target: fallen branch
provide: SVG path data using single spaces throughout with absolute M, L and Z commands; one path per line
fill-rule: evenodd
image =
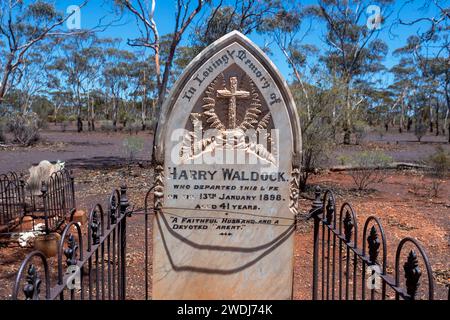
M 328 169 L 333 172 L 349 171 L 354 170 L 391 170 L 412 169 L 431 169 L 431 167 L 424 165 L 412 163 L 398 162 L 393 162 L 393 163 L 386 166 L 378 167 L 375 168 L 371 167 L 356 167 L 348 165 L 344 165 L 331 167 Z

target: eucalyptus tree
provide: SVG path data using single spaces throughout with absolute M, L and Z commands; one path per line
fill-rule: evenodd
M 39 50 L 31 50 L 28 55 L 24 59 L 21 68 L 17 70 L 17 83 L 16 87 L 21 93 L 19 101 L 20 101 L 21 114 L 26 115 L 30 110 L 34 100 L 41 94 L 45 93 L 47 84 L 44 69 L 45 71 L 51 61 L 49 55 L 48 47 L 46 48 L 40 45 Z
M 399 63 L 393 66 L 390 71 L 394 76 L 394 81 L 389 87 L 395 96 L 395 101 L 390 108 L 392 111 L 397 109 L 399 116 L 399 131 L 401 134 L 404 128 L 408 129 L 409 117 L 409 112 L 413 112 L 412 108 L 414 101 L 414 94 L 418 89 L 417 85 L 418 75 L 411 58 L 406 58 L 404 57 L 399 60 Z M 404 121 L 406 117 L 408 121 Z
M 142 61 L 136 59 L 136 61 L 132 61 L 129 65 L 129 71 L 128 76 L 130 88 L 130 97 L 132 100 L 135 111 L 141 115 L 139 116 L 142 130 L 147 130 L 147 119 L 153 119 L 155 110 L 154 109 L 154 103 L 155 99 L 152 95 L 156 89 L 156 83 L 153 76 L 154 72 L 153 64 L 149 61 Z M 150 105 L 153 107 L 149 110 Z
M 234 30 L 237 30 L 246 35 L 255 32 L 263 32 L 265 23 L 277 15 L 283 7 L 280 0 L 222 0 L 218 1 L 211 1 L 206 5 L 205 18 L 199 19 L 196 24 L 191 39 L 195 49 L 198 53 L 205 47 L 224 35 Z
M 17 0 L 4 0 L 0 2 L 0 105 L 1 105 L 8 91 L 15 86 L 20 78 L 19 74 L 23 68 L 27 65 L 27 56 L 33 48 L 37 47 L 44 43 L 47 39 L 64 35 L 71 35 L 80 32 L 77 30 L 68 30 L 62 27 L 64 24 L 74 13 L 65 14 L 58 12 L 53 4 L 48 1 L 38 0 L 23 1 Z M 80 8 L 84 7 L 88 1 L 87 0 L 77 2 Z
M 59 84 L 65 87 L 65 91 L 71 92 L 72 101 L 77 118 L 77 126 L 78 132 L 83 131 L 83 116 L 82 112 L 85 105 L 87 107 L 89 123 L 89 129 L 93 130 L 94 112 L 91 107 L 89 97 L 89 91 L 93 89 L 101 73 L 101 69 L 104 63 L 103 45 L 112 41 L 108 39 L 100 39 L 94 34 L 80 34 L 80 35 L 68 38 L 60 44 L 60 49 L 59 54 L 55 59 L 54 64 L 50 69 L 56 72 L 55 76 L 59 77 Z
M 141 36 L 133 39 L 128 39 L 128 44 L 133 47 L 138 47 L 151 50 L 155 68 L 157 91 L 157 109 L 156 113 L 158 114 L 167 93 L 171 72 L 177 49 L 181 41 L 183 36 L 197 15 L 202 11 L 204 4 L 211 0 L 198 0 L 193 3 L 189 0 L 174 0 L 175 4 L 175 11 L 173 32 L 171 32 L 169 48 L 168 53 L 164 60 L 161 59 L 161 39 L 157 25 L 154 19 L 156 4 L 156 0 L 115 0 L 116 5 L 122 10 L 125 10 L 136 18 L 138 30 Z
M 106 61 L 102 71 L 102 83 L 105 87 L 111 99 L 111 106 L 110 113 L 114 129 L 116 132 L 119 113 L 120 102 L 124 99 L 124 92 L 129 89 L 128 77 L 130 73 L 130 63 L 136 61 L 136 57 L 132 52 L 125 50 L 121 50 L 117 48 L 108 48 L 105 52 Z
M 408 53 L 415 56 L 416 59 L 421 56 L 423 60 L 428 62 L 430 77 L 434 79 L 438 84 L 436 102 L 436 116 L 439 116 L 440 102 L 442 99 L 447 106 L 444 121 L 444 127 L 448 124 L 448 141 L 450 144 L 450 123 L 448 119 L 450 111 L 450 32 L 450 7 L 448 1 L 438 0 L 432 0 L 423 2 L 406 1 L 402 4 L 392 29 L 395 33 L 395 26 L 400 25 L 409 26 L 415 34 L 415 48 Z M 416 11 L 420 13 L 418 18 L 412 18 L 408 13 L 412 11 Z
M 306 26 L 303 20 L 305 13 L 300 5 L 295 3 L 289 6 L 284 5 L 272 16 L 265 18 L 261 28 L 262 31 L 270 36 L 271 43 L 275 43 L 282 53 L 292 72 L 295 82 L 299 83 L 304 96 L 304 104 L 306 108 L 306 115 L 309 122 L 312 116 L 311 111 L 313 103 L 307 89 L 307 83 L 313 80 L 306 75 L 313 73 L 313 68 L 317 68 L 318 61 L 314 61 L 314 57 L 319 54 L 319 49 L 313 45 L 309 44 L 303 43 L 304 38 L 306 37 L 311 29 L 311 19 Z
M 326 24 L 324 39 L 327 48 L 323 59 L 331 74 L 336 74 L 343 87 L 345 105 L 342 106 L 343 120 L 342 125 L 344 133 L 344 143 L 349 145 L 354 111 L 363 102 L 355 89 L 358 82 L 364 81 L 369 85 L 374 75 L 384 69 L 382 62 L 388 50 L 387 45 L 377 37 L 381 29 L 382 23 L 390 8 L 391 0 L 382 0 L 379 14 L 368 18 L 366 14 L 373 1 L 365 0 L 350 1 L 340 0 L 333 1 L 322 0 L 316 5 L 309 6 L 308 11 L 311 16 L 318 19 Z
M 440 97 L 445 93 L 446 85 L 446 73 L 448 73 L 448 58 L 443 55 L 439 56 L 435 56 L 436 52 L 433 52 L 430 48 L 430 43 L 421 40 L 420 36 L 415 35 L 408 37 L 406 45 L 395 50 L 394 54 L 400 56 L 401 60 L 393 69 L 396 80 L 401 80 L 406 89 L 414 95 L 410 99 L 412 105 L 416 104 L 416 117 L 420 116 L 423 121 L 428 120 L 429 132 L 433 132 L 435 126 L 437 130 L 437 134 L 439 134 L 439 125 Z

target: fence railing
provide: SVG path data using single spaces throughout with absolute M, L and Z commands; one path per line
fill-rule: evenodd
M 126 295 L 126 218 L 131 213 L 126 210 L 129 205 L 125 185 L 118 190 L 114 190 L 109 198 L 108 210 L 104 211 L 100 203 L 94 206 L 89 215 L 87 234 L 82 232 L 80 225 L 74 222 L 69 223 L 62 233 L 58 248 L 56 277 L 52 275 L 51 264 L 42 252 L 38 251 L 31 252 L 22 263 L 17 274 L 11 299 L 19 299 L 36 300 L 40 299 L 51 300 L 59 299 L 82 300 L 86 299 L 107 300 L 124 300 Z
M 27 185 L 23 179 L 15 171 L 0 175 L 0 232 L 9 232 L 15 227 L 19 225 L 24 216 L 29 216 L 33 218 L 33 230 L 34 228 L 34 221 L 40 219 L 45 222 L 45 232 L 49 233 L 54 231 L 61 227 L 66 220 L 70 221 L 73 214 L 76 210 L 74 182 L 73 172 L 63 169 L 52 174 L 47 181 L 42 182 L 41 194 L 35 195 L 31 190 L 29 194 L 26 193 Z
M 434 298 L 434 284 L 432 270 L 425 251 L 417 241 L 409 237 L 402 239 L 398 245 L 394 256 L 389 256 L 385 233 L 379 219 L 373 216 L 366 218 L 360 233 L 356 214 L 350 204 L 344 203 L 337 212 L 335 198 L 332 192 L 328 190 L 323 194 L 318 188 L 309 217 L 314 220 L 313 271 L 312 298 L 316 300 L 402 299 L 409 300 Z M 16 278 L 12 299 L 97 299 L 106 300 L 125 299 L 127 295 L 126 249 L 127 233 L 127 216 L 133 211 L 128 209 L 129 205 L 126 186 L 114 191 L 108 199 L 108 210 L 104 211 L 101 205 L 97 204 L 90 212 L 86 232 L 76 223 L 72 222 L 65 227 L 60 239 L 55 269 L 41 251 L 31 252 L 22 263 Z M 153 213 L 153 203 L 154 187 L 147 192 L 145 199 L 145 255 L 144 259 L 145 269 L 145 299 L 149 299 L 149 282 L 148 269 L 151 264 L 149 253 L 149 219 Z M 389 268 L 389 257 L 393 262 L 393 268 Z
M 374 216 L 368 217 L 363 225 L 362 236 L 362 242 L 358 239 L 359 233 L 357 216 L 350 203 L 344 203 L 337 213 L 335 197 L 329 189 L 322 195 L 320 188 L 317 188 L 312 208 L 309 217 L 314 219 L 313 275 L 312 292 L 313 300 L 329 300 L 402 299 L 409 300 L 434 298 L 434 284 L 431 266 L 424 249 L 415 239 L 408 237 L 401 240 L 396 249 L 393 269 L 388 269 L 388 250 L 385 233 L 379 219 Z
M 0 225 L 8 231 L 12 227 L 19 224 L 21 219 L 25 214 L 25 204 L 24 181 L 14 172 L 8 172 L 10 173 L 0 175 Z
M 66 218 L 70 221 L 72 216 L 76 209 L 74 185 L 74 178 L 71 172 L 65 169 L 63 169 L 52 174 L 47 182 L 42 182 L 42 187 L 41 189 L 43 205 L 45 224 L 45 229 L 46 233 L 54 231 L 60 227 L 66 220 Z

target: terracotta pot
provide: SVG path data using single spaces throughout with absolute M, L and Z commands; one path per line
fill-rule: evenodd
M 85 211 L 81 210 L 77 210 L 73 215 L 72 221 L 80 223 L 82 225 L 84 225 L 87 221 L 87 215 Z
M 44 235 L 40 235 L 35 239 L 34 246 L 35 250 L 37 250 L 42 251 L 47 258 L 56 256 L 58 251 L 58 245 L 60 237 L 60 235 L 56 233 L 50 233 L 52 234 Z
M 24 216 L 26 217 L 23 217 L 21 225 L 21 230 L 24 231 L 31 231 L 33 228 L 33 218 L 29 216 Z

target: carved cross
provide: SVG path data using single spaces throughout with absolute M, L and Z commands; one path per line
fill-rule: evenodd
M 241 91 L 237 89 L 238 82 L 236 77 L 230 77 L 230 90 L 226 89 L 222 90 L 217 90 L 217 97 L 222 98 L 229 99 L 228 114 L 228 123 L 230 128 L 232 129 L 236 128 L 236 99 L 239 98 L 246 99 L 250 97 L 250 92 L 246 91 Z

